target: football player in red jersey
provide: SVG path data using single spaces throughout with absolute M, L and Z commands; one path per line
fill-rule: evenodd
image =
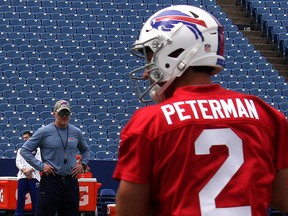
M 135 83 L 141 101 L 146 102 L 151 98 L 157 103 L 137 110 L 121 132 L 119 158 L 113 176 L 120 181 L 116 201 L 118 216 L 228 216 L 262 216 L 267 214 L 267 210 L 271 206 L 282 211 L 288 211 L 288 135 L 288 122 L 283 114 L 255 96 L 224 89 L 218 84 L 212 84 L 211 76 L 221 71 L 224 63 L 223 27 L 211 14 L 199 8 L 186 5 L 178 5 L 162 9 L 150 17 L 141 30 L 139 38 L 133 45 L 132 52 L 145 59 L 145 66 L 134 70 L 129 74 Z M 149 87 L 143 83 L 149 81 Z

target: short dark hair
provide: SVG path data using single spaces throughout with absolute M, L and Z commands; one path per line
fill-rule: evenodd
M 23 134 L 24 136 L 26 134 L 30 136 L 31 137 L 32 136 L 32 132 L 30 131 L 24 131 Z

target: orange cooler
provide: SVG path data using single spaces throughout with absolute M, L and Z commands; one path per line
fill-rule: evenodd
M 17 187 L 18 189 L 17 181 L 17 177 L 0 177 L 0 209 L 13 210 L 17 209 L 16 208 L 17 196 Z M 25 205 L 25 209 L 27 210 L 31 210 L 32 208 L 32 204 L 30 194 L 28 194 L 30 193 L 26 194 Z
M 98 190 L 99 188 L 102 184 L 97 182 L 96 178 L 80 178 L 78 179 L 79 185 L 80 197 L 79 208 L 81 212 L 84 211 L 96 211 L 97 199 Z

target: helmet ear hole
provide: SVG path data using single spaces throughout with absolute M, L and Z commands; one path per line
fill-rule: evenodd
M 169 62 L 168 64 L 167 62 L 165 65 L 165 68 L 169 68 L 170 66 Z
M 181 48 L 178 49 L 169 54 L 168 56 L 174 58 L 178 58 L 178 56 L 185 50 Z

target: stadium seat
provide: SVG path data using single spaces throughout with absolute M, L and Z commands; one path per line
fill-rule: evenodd
M 20 131 L 16 130 L 14 128 L 12 129 L 7 129 L 3 131 L 3 134 L 4 136 L 10 138 L 8 137 L 18 136 L 19 138 L 20 134 Z
M 284 39 L 282 45 L 282 47 L 281 47 L 284 60 L 284 63 L 286 63 L 288 52 L 288 39 Z
M 285 103 L 286 102 L 287 104 L 288 100 L 287 102 L 287 96 L 279 95 L 276 95 L 272 96 L 272 101 L 279 104 L 281 103 Z
M 73 112 L 77 113 L 84 112 L 89 112 L 89 110 L 88 106 L 84 105 L 74 105 L 73 108 Z
M 107 138 L 107 133 L 103 131 L 99 130 L 97 131 L 90 132 L 90 137 L 93 138 L 97 139 L 102 138 Z
M 272 97 L 276 96 L 281 95 L 281 90 L 274 88 L 270 88 L 265 90 L 266 94 Z
M 253 56 L 250 58 L 252 63 L 260 64 L 264 64 L 267 63 L 266 60 L 267 59 L 263 56 Z M 257 67 L 259 68 L 262 66 Z
M 5 125 L 6 127 L 5 123 L 0 123 L 0 129 L 1 134 L 0 141 L 0 150 L 5 151 L 7 149 L 7 145 L 10 141 L 8 137 L 3 136 L 3 131 L 1 129 L 4 129 L 5 131 Z
M 3 57 L 1 63 L 12 63 L 17 64 L 24 63 L 28 63 L 27 58 L 22 56 L 22 52 L 18 50 L 9 50 L 5 52 L 7 57 L 3 59 Z M 18 45 L 20 46 L 23 44 Z M 15 41 L 14 42 L 15 44 Z
M 52 111 L 52 110 L 51 106 L 50 106 L 46 104 L 38 104 L 34 106 L 35 111 L 40 112 L 38 113 L 43 112 L 47 111 L 51 113 Z
M 119 144 L 112 144 L 107 146 L 107 150 L 111 152 L 115 155 L 117 153 L 118 153 L 119 148 Z
M 90 151 L 94 152 L 95 153 L 99 151 L 106 151 L 106 146 L 99 144 L 97 144 L 93 143 L 95 144 L 90 144 L 89 147 Z
M 114 190 L 115 189 L 108 188 L 104 188 L 100 190 L 99 197 L 99 203 L 101 211 L 101 215 L 106 215 L 107 209 L 107 205 L 110 204 L 115 204 L 116 200 L 115 201 L 116 193 Z M 105 156 L 105 152 L 102 152 L 98 154 L 100 154 Z M 96 159 L 97 157 L 97 152 L 96 154 Z M 109 155 L 111 153 L 110 151 Z M 111 155 L 108 156 L 111 157 Z M 111 160 L 113 160 L 112 158 Z
M 0 83 L 0 89 L 5 90 L 3 89 L 7 90 L 11 90 L 9 91 L 13 90 L 13 88 L 12 84 L 8 83 Z M 19 91 L 17 89 L 17 88 L 15 90 Z M 3 96 L 2 93 L 1 96 Z M 3 99 L 5 98 L 0 98 Z
M 288 33 L 286 32 L 280 32 L 277 36 L 277 48 L 278 56 L 280 56 L 282 51 L 283 46 L 283 42 L 286 38 L 288 41 Z
M 4 129 L 5 129 L 7 124 L 9 124 L 9 118 L 0 116 L 0 123 L 2 127 L 0 127 L 0 131 L 2 131 L 3 127 L 2 123 L 3 125 L 4 123 Z
M 82 86 L 87 85 L 93 85 L 94 84 L 94 80 L 89 78 L 84 77 L 86 78 L 79 78 L 81 77 L 77 78 L 77 81 L 78 85 Z
M 26 119 L 21 117 L 15 116 L 17 117 L 10 117 L 9 119 L 9 123 L 13 125 L 20 123 L 26 124 L 24 123 L 26 123 Z
M 20 95 L 19 96 L 19 91 L 11 89 L 4 89 L 2 92 L 2 96 L 7 98 L 14 97 L 19 97 Z
M 107 138 L 101 138 L 97 139 L 97 141 L 98 145 L 102 145 L 106 147 L 110 145 L 114 145 L 115 143 L 113 139 Z
M 270 80 L 268 76 L 262 75 L 255 75 L 253 78 L 254 81 L 259 83 L 262 82 L 269 82 Z
M 9 138 L 9 142 L 15 145 L 15 146 L 20 143 L 24 144 L 23 143 L 23 140 L 21 136 L 23 134 L 18 134 L 20 135 L 13 136 Z M 16 149 L 20 148 L 18 147 L 20 146 L 16 147 Z
M 285 82 L 285 78 L 283 76 L 279 75 L 273 75 L 269 77 L 270 82 L 276 83 L 281 82 Z
M 287 91 L 288 87 L 288 83 L 286 82 L 285 82 L 279 81 L 281 82 L 276 82 L 276 84 L 275 84 L 277 89 L 284 90 L 286 89 Z
M 52 8 L 56 7 L 57 9 L 57 1 L 54 1 L 44 0 L 42 1 L 41 2 L 41 6 L 47 8 L 45 9 L 50 8 L 52 7 Z
M 81 98 L 89 98 L 89 93 L 82 91 L 75 91 L 71 93 L 71 97 L 74 98 L 78 99 Z
M 114 125 L 119 126 L 119 121 L 115 119 L 111 118 L 102 118 L 101 125 L 105 126 L 107 128 L 109 126 L 110 126 Z M 108 113 L 112 116 L 115 114 L 113 113 Z M 98 115 L 96 114 L 96 116 L 100 116 Z
M 76 113 L 78 119 L 84 119 L 91 118 L 95 118 L 95 114 L 90 112 L 78 112 L 80 113 Z
M 82 86 L 73 84 L 70 84 L 65 87 L 63 88 L 70 93 L 71 93 L 75 91 L 82 91 Z
M 106 92 L 105 94 L 105 98 L 110 99 L 122 99 L 123 98 L 123 94 L 119 92 Z
M 108 137 L 109 138 L 114 140 L 119 139 L 120 135 L 120 132 L 116 132 L 112 131 L 110 133 L 109 131 L 107 135 Z
M 280 110 L 284 113 L 285 111 L 287 117 L 288 106 L 287 100 L 287 98 L 285 102 L 282 102 L 278 103 L 278 106 Z
M 80 105 L 84 105 L 88 107 L 92 106 L 93 104 L 94 106 L 94 100 L 92 100 L 89 98 L 79 98 L 77 104 Z
M 86 119 L 84 124 L 87 125 L 88 125 L 88 129 L 87 130 L 91 133 L 95 131 L 106 133 L 106 127 L 102 125 L 101 124 L 99 119 L 95 120 L 97 119 Z M 94 144 L 97 143 L 97 139 L 99 138 L 96 139 L 95 137 L 96 142 L 94 142 Z
M 25 97 L 25 101 L 27 104 L 34 105 L 41 104 L 42 103 L 42 99 L 38 97 L 27 97 L 26 99 Z
M 270 13 L 263 13 L 263 15 L 262 13 L 260 17 L 259 15 L 259 21 L 257 18 L 256 22 L 257 20 L 257 27 L 263 29 L 261 30 L 266 29 L 267 25 L 267 21 L 270 20 L 275 20 L 276 18 L 276 14 Z
M 38 124 L 43 125 L 45 124 L 43 123 L 45 123 L 43 119 L 38 117 L 28 117 L 27 120 L 27 124 L 34 125 Z
M 46 119 L 52 118 L 52 110 L 50 111 L 37 111 L 39 112 L 39 116 L 43 119 L 45 119 L 46 122 Z
M 30 124 L 26 123 L 27 124 L 23 124 L 19 123 L 20 124 L 16 124 L 15 123 L 14 128 L 22 133 L 25 131 L 30 131 L 32 129 Z
M 96 160 L 114 160 L 114 157 L 112 152 L 108 151 L 97 151 L 95 155 Z
M 237 78 L 238 81 L 243 82 L 249 81 L 253 81 L 253 77 L 249 75 L 243 74 L 242 75 L 238 75 Z
M 83 140 L 85 140 L 88 146 L 93 145 L 97 143 L 96 139 L 94 138 L 88 137 L 90 138 L 86 138 Z
M 225 74 L 221 76 L 221 80 L 222 80 L 226 82 L 233 81 L 237 81 L 238 78 L 236 78 L 238 77 L 230 74 Z
M 251 7 L 250 12 L 250 17 L 254 19 L 255 19 L 255 22 L 257 25 L 256 24 L 257 28 L 260 22 L 261 24 L 261 16 L 262 14 L 271 13 L 270 8 L 266 7 L 265 6 L 263 1 L 254 1 L 253 0 L 254 4 L 259 4 L 259 3 L 262 5 L 256 5 Z M 247 6 L 246 8 L 246 14 L 247 12 Z
M 14 90 L 18 91 L 19 93 L 24 90 L 31 90 L 31 85 L 24 83 L 16 83 L 14 86 Z M 9 84 L 8 84 L 4 87 L 7 87 L 4 89 L 10 89 L 9 86 Z M 24 95 L 19 95 L 22 96 Z
M 24 89 L 19 91 L 19 96 L 23 98 L 32 97 L 37 97 L 37 92 L 33 90 L 28 89 Z
M 99 90 L 99 86 L 94 84 L 85 84 L 81 86 L 83 90 L 84 91 L 88 93 L 89 94 L 93 92 L 98 92 Z M 79 92 L 79 89 L 78 90 Z
M 228 81 L 227 84 L 227 88 L 232 89 L 234 90 L 239 88 L 243 88 L 243 83 L 238 81 Z
M 109 92 L 113 92 L 113 93 L 117 91 L 116 88 L 116 86 L 115 85 L 107 84 L 108 85 L 103 84 L 99 86 L 99 90 L 102 92 L 109 93 Z
M 89 92 L 89 98 L 93 99 L 94 100 L 100 98 L 104 99 L 105 97 L 105 93 L 101 92 Z
M 267 81 L 261 81 L 263 82 L 259 82 L 259 86 L 260 88 L 266 90 L 264 89 L 275 88 L 275 83 Z
M 243 83 L 243 87 L 248 89 L 252 89 L 257 88 L 255 89 L 259 88 L 259 83 L 252 81 L 248 81 Z
M 116 122 L 113 116 L 113 114 L 109 113 L 107 113 L 106 109 L 104 110 L 101 111 L 103 112 L 99 111 L 100 112 L 96 113 L 96 118 L 100 120 L 100 124 L 104 126 L 106 128 L 110 122 L 108 122 L 107 121 L 109 120 L 110 121 L 113 123 L 112 121 L 115 121 Z M 105 125 L 101 124 L 103 123 L 101 122 L 105 120 L 107 122 L 107 124 Z
M 7 149 L 4 153 L 5 158 L 14 159 L 16 158 L 17 151 L 14 149 Z
M 10 129 L 12 130 L 16 128 L 11 124 L 7 123 L 1 123 L 0 125 L 0 129 L 3 135 L 3 131 Z M 7 143 L 9 142 L 9 138 L 5 136 L 1 136 L 0 139 L 0 143 Z M 6 118 L 9 119 L 9 118 L 10 117 Z

